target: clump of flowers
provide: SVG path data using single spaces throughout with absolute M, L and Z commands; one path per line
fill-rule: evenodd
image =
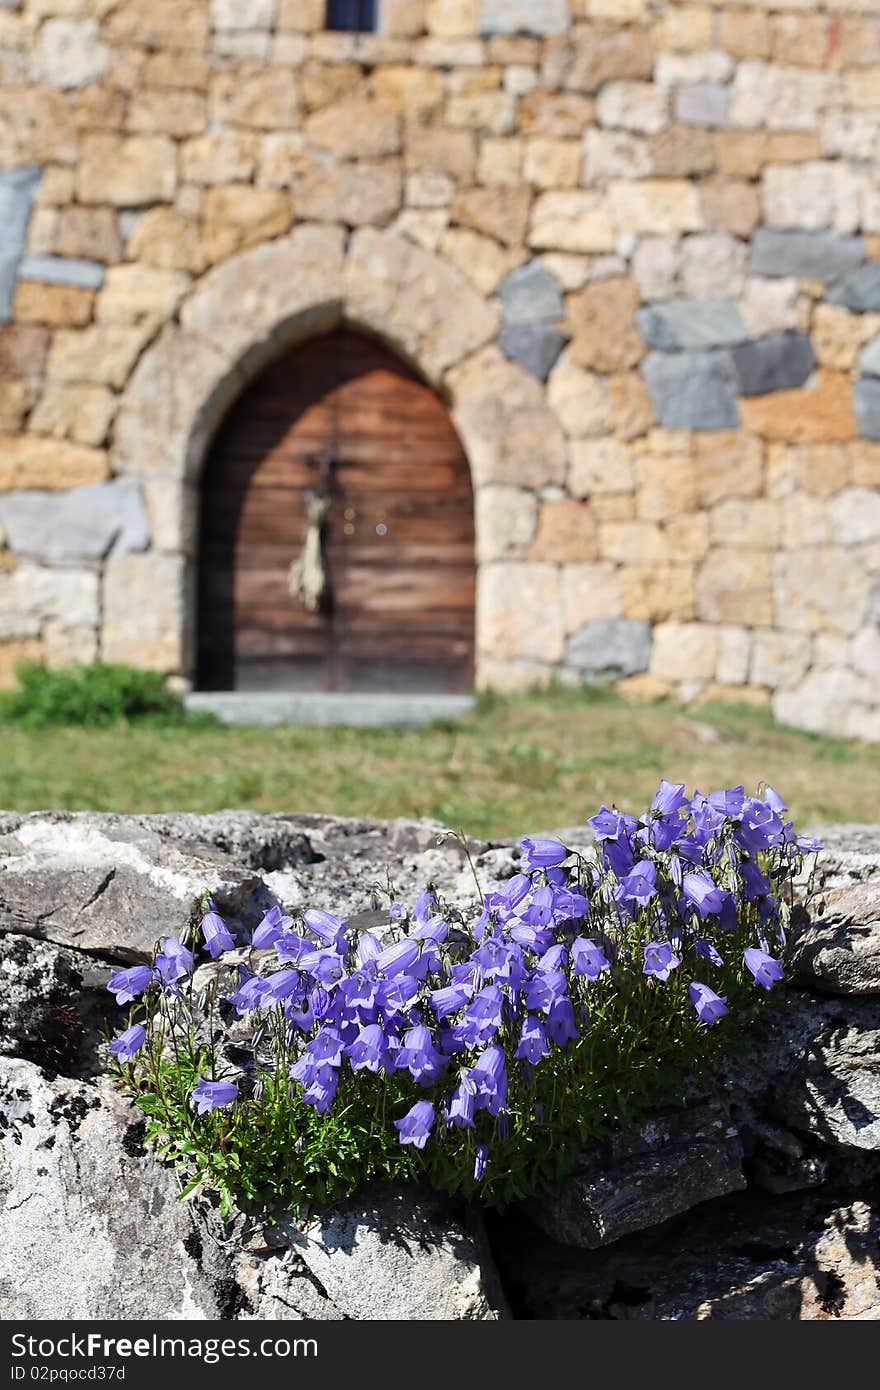
M 584 855 L 553 839 L 523 839 L 518 873 L 481 899 L 470 921 L 428 888 L 409 909 L 388 890 L 387 922 L 380 930 L 356 932 L 326 910 L 268 911 L 248 942 L 237 941 L 210 900 L 203 900 L 182 940 L 162 940 L 152 963 L 114 972 L 108 985 L 119 1003 L 132 1005 L 129 1026 L 109 1045 L 120 1078 L 147 1115 L 162 1152 L 191 1170 L 188 1190 L 202 1184 L 219 1191 L 224 1211 L 237 1199 L 296 1207 L 340 1198 L 370 1178 L 419 1179 L 497 1204 L 547 1188 L 562 1175 L 585 1140 L 637 1119 L 651 1106 L 679 1095 L 684 1077 L 708 1063 L 722 1038 L 749 1019 L 768 991 L 782 979 L 793 883 L 818 842 L 797 835 L 775 790 L 751 797 L 740 787 L 688 798 L 683 785 L 663 782 L 647 813 L 638 818 L 603 805 L 590 820 L 595 847 Z

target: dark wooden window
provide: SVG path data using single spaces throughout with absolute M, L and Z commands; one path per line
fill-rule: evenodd
M 331 30 L 362 32 L 374 32 L 376 27 L 378 0 L 328 0 L 327 21 L 327 28 Z

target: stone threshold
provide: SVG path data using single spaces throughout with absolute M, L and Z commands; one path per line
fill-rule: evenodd
M 378 693 L 192 692 L 184 697 L 187 710 L 211 712 L 224 724 L 297 725 L 372 727 L 412 727 L 438 720 L 458 719 L 469 713 L 475 705 L 472 695 Z

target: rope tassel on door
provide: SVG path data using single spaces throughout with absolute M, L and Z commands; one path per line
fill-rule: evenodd
M 288 573 L 288 590 L 291 596 L 300 601 L 307 610 L 314 613 L 320 612 L 328 595 L 328 585 L 323 552 L 323 530 L 326 517 L 330 507 L 330 498 L 314 494 L 309 497 L 307 505 L 307 530 L 302 552 L 291 564 Z

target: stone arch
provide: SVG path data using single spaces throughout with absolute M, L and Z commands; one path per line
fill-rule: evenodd
M 216 429 L 229 407 L 268 362 L 297 343 L 344 323 L 377 337 L 413 367 L 447 402 L 471 465 L 476 500 L 477 554 L 481 569 L 477 601 L 477 677 L 485 683 L 498 656 L 486 634 L 497 630 L 497 608 L 508 579 L 492 532 L 497 526 L 496 489 L 563 484 L 567 446 L 558 421 L 547 405 L 543 385 L 494 347 L 498 312 L 454 267 L 394 232 L 363 229 L 348 236 L 342 228 L 307 223 L 285 237 L 242 252 L 206 274 L 142 356 L 123 395 L 114 430 L 113 472 L 141 483 L 153 524 L 153 546 L 135 559 L 142 568 L 144 593 L 156 594 L 169 636 L 164 644 L 167 666 L 189 680 L 193 672 L 198 486 L 201 467 Z M 524 655 L 552 665 L 562 654 L 546 645 Z

